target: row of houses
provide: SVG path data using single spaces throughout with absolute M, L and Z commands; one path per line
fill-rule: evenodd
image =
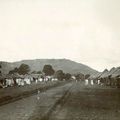
M 13 73 L 15 74 L 0 75 L 0 88 L 4 88 L 12 86 L 20 86 L 29 85 L 33 83 L 37 83 L 36 84 L 40 82 L 54 81 L 58 81 L 58 79 L 53 76 L 46 76 L 43 74 L 32 74 L 20 75 L 17 73 Z M 120 87 L 120 67 L 116 68 L 112 68 L 109 72 L 107 69 L 100 73 L 91 75 L 88 79 L 81 79 L 85 84 L 86 85 L 92 85 L 96 84 L 101 85 L 105 85 L 116 86 Z M 73 75 L 71 77 L 72 80 L 80 81 L 81 80 L 77 80 L 77 78 Z
M 99 81 L 99 84 L 104 85 L 111 86 L 115 86 L 120 87 L 120 67 L 114 68 L 116 67 L 113 68 L 110 70 L 105 69 L 103 72 L 90 76 L 89 80 L 90 78 L 90 80 L 93 79 L 97 84 Z
M 44 76 L 40 74 L 32 74 L 20 75 L 16 73 L 15 74 L 5 75 L 0 76 L 0 88 L 4 88 L 12 86 L 20 86 L 29 85 L 33 83 L 37 83 L 36 84 L 40 82 L 54 81 L 58 81 L 58 79 L 53 77 L 54 76 Z

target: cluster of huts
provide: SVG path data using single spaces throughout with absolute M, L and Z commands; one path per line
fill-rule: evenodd
M 0 88 L 5 88 L 11 86 L 20 86 L 29 85 L 33 83 L 45 82 L 50 81 L 58 81 L 58 79 L 54 76 L 46 76 L 42 74 L 32 74 L 20 75 L 16 73 L 12 74 L 4 75 L 0 75 Z M 85 85 L 90 85 L 88 84 L 92 85 L 96 84 L 101 85 L 120 87 L 120 67 L 116 67 L 118 68 L 112 68 L 112 69 L 108 71 L 106 68 L 103 72 L 91 75 L 88 79 L 83 79 L 82 81 L 86 82 L 85 83 Z M 74 80 L 78 81 L 75 76 L 72 76 L 71 79 Z
M 56 81 L 59 79 L 52 77 L 54 76 L 44 76 L 40 74 L 32 74 L 20 75 L 16 73 L 15 74 L 5 75 L 0 76 L 0 88 L 4 88 L 12 86 L 20 86 L 29 85 L 33 83 L 45 82 L 50 81 Z
M 94 83 L 102 85 L 110 86 L 117 87 L 115 86 L 120 87 L 120 67 L 114 68 L 116 67 L 113 68 L 110 70 L 105 69 L 103 72 L 90 76 L 90 78 L 89 79 L 94 81 Z

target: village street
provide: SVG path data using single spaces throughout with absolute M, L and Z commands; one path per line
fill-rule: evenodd
M 0 120 L 119 120 L 120 118 L 120 90 L 115 88 L 111 88 L 102 86 L 94 85 L 85 85 L 84 83 L 76 82 L 72 82 L 62 86 L 56 87 L 43 92 L 38 91 L 38 94 L 30 97 L 24 98 L 15 102 L 0 106 Z
M 29 97 L 25 98 L 22 99 L 5 105 L 0 106 L 0 120 L 28 120 L 29 118 L 36 119 L 34 118 L 39 117 L 41 119 L 46 113 L 47 112 L 51 109 L 56 102 L 69 90 L 73 83 L 69 83 L 67 84 L 66 84 L 62 86 L 55 87 L 43 92 L 39 91 L 38 91 L 36 95 L 33 95 Z M 39 116 L 38 114 L 39 111 Z M 41 114 L 40 112 L 41 110 Z
M 49 118 L 49 120 L 120 120 L 120 89 L 112 88 L 107 88 L 104 86 L 89 86 L 91 85 L 86 86 L 80 83 L 76 83 L 72 88 L 69 95 L 65 101 L 57 106 L 56 108 L 52 113 Z

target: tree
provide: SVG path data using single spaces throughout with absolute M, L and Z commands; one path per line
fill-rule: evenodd
M 76 79 L 79 80 L 84 80 L 84 74 L 80 73 L 79 73 L 75 75 Z
M 44 65 L 43 69 L 43 73 L 44 72 L 46 76 L 50 76 L 54 74 L 55 72 L 51 65 Z
M 14 74 L 14 72 L 15 71 L 11 70 L 10 69 L 9 74 Z
M 63 80 L 65 76 L 65 75 L 62 70 L 58 70 L 57 72 L 56 70 L 55 77 L 59 80 Z
M 9 75 L 10 74 L 18 73 L 18 69 L 19 70 L 16 66 L 13 70 L 9 71 Z
M 30 68 L 29 65 L 25 64 L 21 64 L 18 70 L 18 72 L 20 75 L 24 75 L 29 73 L 30 72 Z
M 71 74 L 70 73 L 66 73 L 65 75 L 65 79 L 68 80 L 70 80 L 71 76 Z

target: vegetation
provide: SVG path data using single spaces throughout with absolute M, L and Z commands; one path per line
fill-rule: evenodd
M 37 74 L 42 74 L 42 72 L 40 71 L 38 71 Z
M 55 71 L 52 67 L 51 65 L 44 65 L 43 70 L 43 74 L 44 72 L 46 76 L 50 76 L 54 74 L 55 72 Z
M 30 67 L 26 64 L 21 64 L 19 68 L 17 68 L 17 67 L 10 71 L 9 70 L 9 74 L 19 73 L 20 75 L 24 75 L 29 73 L 30 71 Z
M 31 74 L 42 74 L 42 72 L 40 71 L 32 71 Z
M 65 75 L 65 79 L 68 80 L 72 79 L 71 78 L 71 74 L 70 73 L 66 73 Z
M 18 72 L 20 75 L 24 75 L 29 73 L 30 71 L 30 67 L 26 64 L 21 64 L 18 70 Z
M 14 70 L 9 71 L 9 74 L 19 73 L 18 72 L 19 69 L 17 67 L 13 69 Z
M 79 73 L 75 75 L 76 79 L 79 80 L 84 80 L 84 74 L 80 73 Z
M 58 70 L 57 72 L 56 70 L 55 77 L 59 80 L 63 80 L 65 76 L 65 75 L 62 70 Z

